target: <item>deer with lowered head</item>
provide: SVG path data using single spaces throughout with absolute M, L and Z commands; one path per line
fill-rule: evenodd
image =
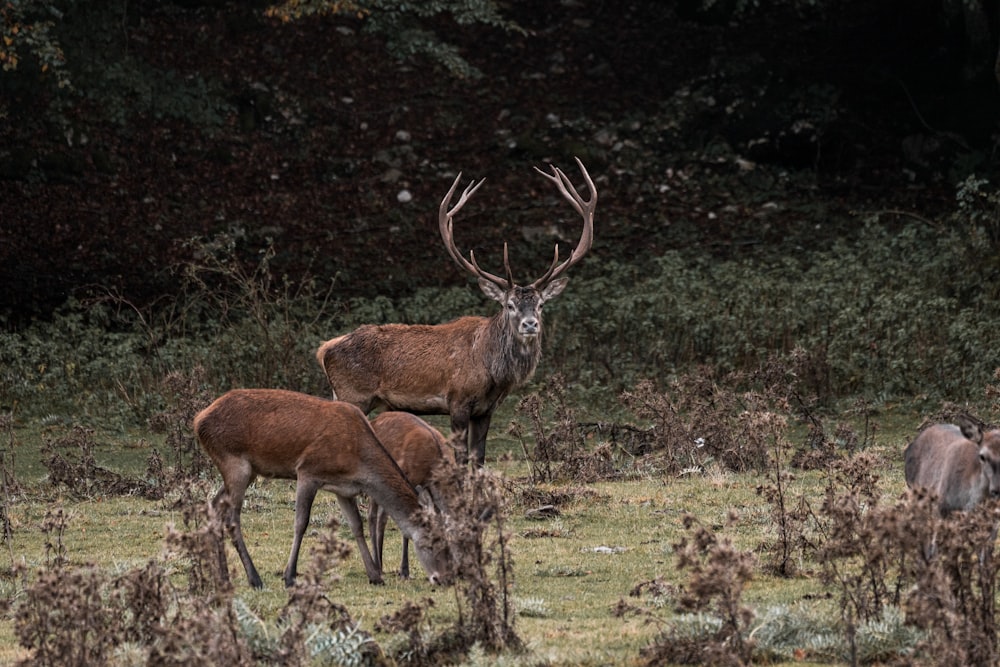
M 453 240 L 453 218 L 485 181 L 471 182 L 453 208 L 449 206 L 462 177 L 460 172 L 440 204 L 438 218 L 439 230 L 447 252 L 461 268 L 475 277 L 482 291 L 502 306 L 492 317 L 466 316 L 438 325 L 406 324 L 364 325 L 350 333 L 325 341 L 316 352 L 317 359 L 329 380 L 335 398 L 357 405 L 366 414 L 377 408 L 406 411 L 418 414 L 449 414 L 453 433 L 464 433 L 466 446 L 459 452 L 463 462 L 471 450 L 478 465 L 483 465 L 490 421 L 498 405 L 513 390 L 531 378 L 541 357 L 542 305 L 562 292 L 568 280 L 562 275 L 585 256 L 592 246 L 597 190 L 580 159 L 576 160 L 591 196 L 585 201 L 567 176 L 555 166 L 551 174 L 535 169 L 553 183 L 583 220 L 583 232 L 570 257 L 560 263 L 557 244 L 551 266 L 541 277 L 523 287 L 514 282 L 505 243 L 503 248 L 505 278 L 481 269 L 472 250 L 466 260 Z
M 936 496 L 941 515 L 946 516 L 952 512 L 970 510 L 985 499 L 1000 497 L 1000 430 L 994 429 L 984 432 L 979 425 L 963 419 L 960 424 L 935 424 L 923 430 L 904 450 L 905 479 L 909 488 L 925 488 Z
M 224 394 L 197 415 L 193 423 L 197 439 L 222 475 L 223 485 L 212 501 L 215 508 L 227 499 L 226 524 L 252 587 L 262 588 L 262 580 L 249 555 L 241 530 L 241 512 L 246 490 L 257 476 L 296 480 L 294 536 L 290 555 L 283 577 L 286 586 L 293 586 L 302 538 L 309 523 L 312 504 L 319 489 L 333 491 L 354 535 L 370 583 L 382 583 L 381 572 L 375 565 L 365 539 L 355 496 L 365 493 L 391 516 L 404 534 L 413 540 L 418 557 L 432 583 L 447 584 L 449 559 L 444 547 L 430 545 L 417 515 L 423 504 L 420 496 L 376 436 L 366 416 L 354 405 L 290 391 L 271 389 L 235 389 Z M 219 558 L 225 563 L 224 551 Z
M 454 450 L 437 429 L 411 413 L 387 410 L 370 421 L 374 432 L 412 484 L 425 488 L 429 486 L 433 469 L 439 462 L 454 463 Z M 383 550 L 384 536 L 388 515 L 375 500 L 370 505 L 368 519 L 372 545 L 372 554 L 375 564 L 381 571 L 384 565 Z M 408 539 L 404 533 L 402 540 L 402 552 L 399 577 L 409 578 Z

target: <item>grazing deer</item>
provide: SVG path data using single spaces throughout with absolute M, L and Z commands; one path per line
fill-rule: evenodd
M 215 507 L 225 498 L 229 504 L 226 523 L 252 587 L 260 588 L 263 583 L 248 553 L 241 530 L 240 517 L 246 489 L 257 476 L 296 480 L 294 540 L 283 577 L 286 587 L 294 584 L 298 554 L 315 497 L 320 488 L 333 491 L 354 535 L 370 582 L 382 583 L 381 573 L 375 566 L 363 535 L 363 527 L 355 497 L 363 492 L 379 504 L 414 542 L 417 554 L 432 583 L 446 583 L 447 554 L 433 552 L 423 539 L 423 529 L 414 516 L 422 506 L 417 492 L 376 437 L 364 413 L 351 404 L 283 390 L 261 389 L 235 389 L 224 394 L 196 416 L 193 423 L 197 439 L 222 475 L 223 485 L 212 502 Z
M 946 516 L 952 512 L 970 510 L 987 497 L 1000 498 L 1000 430 L 994 429 L 984 433 L 979 426 L 963 420 L 961 425 L 937 424 L 924 429 L 904 450 L 905 478 L 909 488 L 925 488 L 936 495 L 941 516 Z
M 525 287 L 514 283 L 505 242 L 503 255 L 506 278 L 487 272 L 478 265 L 473 251 L 467 261 L 453 241 L 453 218 L 484 181 L 470 183 L 455 206 L 448 209 L 462 174 L 458 175 L 439 206 L 439 230 L 449 255 L 461 268 L 476 277 L 483 292 L 503 306 L 493 317 L 467 316 L 439 325 L 367 325 L 321 344 L 315 356 L 329 379 L 334 397 L 360 407 L 366 414 L 379 407 L 422 414 L 450 414 L 453 433 L 466 433 L 466 447 L 460 453 L 463 463 L 470 450 L 474 451 L 477 464 L 482 465 L 485 459 L 486 438 L 493 412 L 510 391 L 526 382 L 533 374 L 541 356 L 542 306 L 565 289 L 567 279 L 561 275 L 585 256 L 592 246 L 597 191 L 581 160 L 576 160 L 591 194 L 585 202 L 567 176 L 554 166 L 552 175 L 535 169 L 554 184 L 583 220 L 583 233 L 569 258 L 559 264 L 558 244 L 550 268 L 539 278 Z
M 379 440 L 397 463 L 410 482 L 419 487 L 426 487 L 430 479 L 432 470 L 437 463 L 443 460 L 454 464 L 454 451 L 439 431 L 412 413 L 389 411 L 380 414 L 371 421 L 372 428 Z M 383 547 L 387 513 L 373 500 L 369 510 L 369 532 L 372 538 L 372 555 L 376 566 L 381 571 L 383 567 Z M 404 533 L 402 540 L 402 554 L 399 575 L 403 578 L 409 578 L 408 539 Z

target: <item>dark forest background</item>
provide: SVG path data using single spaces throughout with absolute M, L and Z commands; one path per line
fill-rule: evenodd
M 539 378 L 561 373 L 574 387 L 619 392 L 702 364 L 720 373 L 755 369 L 775 355 L 791 360 L 810 400 L 979 399 L 1000 363 L 993 334 L 1000 322 L 1000 195 L 996 190 L 998 126 L 998 3 L 698 0 L 681 2 L 511 1 L 229 3 L 216 1 L 101 3 L 29 0 L 4 5 L 0 85 L 0 354 L 5 366 L 0 403 L 47 412 L 66 399 L 72 412 L 96 410 L 99 386 L 111 412 L 122 398 L 140 417 L 154 408 L 140 406 L 165 374 L 206 367 L 211 387 L 276 386 L 326 393 L 312 356 L 318 342 L 366 322 L 434 322 L 494 308 L 446 255 L 437 228 L 437 206 L 457 173 L 488 181 L 456 220 L 455 241 L 490 271 L 501 271 L 503 242 L 508 242 L 515 280 L 531 281 L 547 268 L 555 244 L 565 258 L 579 235 L 579 218 L 533 166 L 559 165 L 583 188 L 574 157 L 587 166 L 600 191 L 593 250 L 572 272 L 570 288 L 546 310 L 546 350 Z
M 10 2 L 3 14 L 8 45 L 0 90 L 0 316 L 15 329 L 99 285 L 144 303 L 177 288 L 173 268 L 193 251 L 189 239 L 234 233 L 250 258 L 272 239 L 278 248 L 271 268 L 294 279 L 305 271 L 335 280 L 338 294 L 400 296 L 417 288 L 465 283 L 443 251 L 435 229 L 436 206 L 456 172 L 489 180 L 455 230 L 459 245 L 495 265 L 503 239 L 511 242 L 515 276 L 523 280 L 544 269 L 555 241 L 575 242 L 577 229 L 567 206 L 530 167 L 552 162 L 570 171 L 578 155 L 599 180 L 601 199 L 592 269 L 611 258 L 642 262 L 671 248 L 701 248 L 726 257 L 766 244 L 828 245 L 857 225 L 856 213 L 900 209 L 914 217 L 886 216 L 886 225 L 921 225 L 953 207 L 956 183 L 972 173 L 987 178 L 995 172 L 998 98 L 993 69 L 997 38 L 996 2 L 963 13 L 946 2 L 714 2 L 702 1 L 427 3 L 426 12 L 406 13 L 405 3 L 371 2 L 370 10 L 281 18 L 268 3 L 203 1 L 98 3 Z M 498 21 L 465 20 L 453 6 L 497 9 Z M 762 221 L 761 205 L 780 205 Z M 292 3 L 286 14 L 313 5 Z M 344 3 L 313 3 L 344 10 Z
M 568 272 L 569 287 L 545 306 L 544 353 L 534 380 L 514 390 L 493 418 L 485 473 L 513 461 L 531 477 L 464 487 L 470 539 L 452 553 L 482 557 L 459 599 L 484 601 L 428 645 L 430 599 L 401 609 L 383 630 L 410 635 L 402 651 L 440 663 L 443 652 L 520 646 L 512 631 L 500 641 L 486 561 L 509 583 L 501 501 L 517 524 L 518 576 L 561 606 L 585 585 L 605 587 L 566 619 L 555 612 L 544 638 L 576 643 L 583 606 L 633 651 L 638 635 L 607 621 L 641 612 L 661 634 L 639 653 L 648 663 L 790 661 L 996 663 L 995 561 L 981 545 L 994 538 L 996 508 L 941 522 L 927 495 L 901 505 L 903 447 L 924 420 L 994 422 L 1000 414 L 1000 193 L 998 189 L 1000 1 L 994 0 L 403 0 L 164 1 L 0 0 L 0 527 L 12 564 L 0 573 L 0 636 L 11 623 L 34 664 L 70 664 L 68 657 L 131 643 L 137 662 L 237 663 L 205 652 L 252 641 L 259 664 L 305 662 L 305 623 L 332 613 L 318 574 L 295 613 L 278 585 L 249 608 L 206 574 L 219 552 L 197 536 L 224 535 L 219 521 L 196 513 L 215 478 L 190 432 L 193 416 L 230 387 L 274 387 L 330 395 L 314 354 L 320 342 L 368 322 L 434 322 L 497 310 L 447 255 L 437 228 L 437 207 L 457 174 L 487 181 L 455 220 L 456 245 L 498 274 L 507 241 L 515 280 L 532 281 L 579 239 L 581 219 L 534 168 L 556 164 L 583 190 L 574 157 L 586 164 L 599 192 L 593 249 Z M 164 582 L 187 569 L 146 567 L 152 528 L 180 510 L 190 531 L 166 546 L 191 564 L 187 596 Z M 621 579 L 548 562 L 578 562 L 584 539 L 614 545 L 623 536 Z M 768 631 L 740 599 L 751 575 L 779 593 L 783 611 Z M 253 498 L 255 513 L 289 517 L 284 486 Z M 667 608 L 695 610 L 700 635 L 664 620 Z M 800 611 L 810 599 L 833 611 L 832 626 Z M 623 481 L 620 502 L 590 488 L 598 480 Z M 675 555 L 691 587 L 663 586 Z M 313 560 L 319 573 L 336 560 L 332 540 Z M 485 551 L 483 517 L 495 517 L 497 540 Z M 84 558 L 113 564 L 113 572 L 76 566 Z M 373 610 L 366 577 L 356 599 Z M 578 664 L 576 645 L 553 660 Z M 136 510 L 139 494 L 157 502 Z

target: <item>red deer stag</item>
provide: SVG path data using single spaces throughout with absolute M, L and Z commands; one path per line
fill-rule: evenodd
M 946 516 L 952 512 L 970 510 L 987 497 L 1000 498 L 1000 430 L 994 429 L 984 433 L 978 425 L 965 422 L 961 426 L 950 424 L 937 424 L 924 429 L 904 450 L 905 474 L 906 483 L 911 488 L 925 488 L 936 495 L 941 516 Z
M 422 414 L 449 414 L 453 433 L 465 433 L 466 449 L 459 454 L 464 462 L 469 450 L 474 451 L 477 464 L 482 465 L 485 459 L 486 438 L 493 412 L 510 391 L 526 382 L 533 374 L 541 356 L 542 305 L 562 292 L 568 280 L 561 275 L 585 256 L 592 246 L 597 191 L 583 163 L 576 159 L 590 193 L 590 200 L 584 200 L 562 170 L 552 166 L 552 175 L 535 169 L 556 185 L 559 191 L 583 219 L 583 232 L 571 256 L 560 264 L 557 244 L 551 266 L 542 276 L 525 287 L 514 283 L 505 242 L 503 255 L 506 279 L 488 272 L 479 267 L 473 251 L 467 261 L 456 247 L 453 237 L 453 218 L 484 181 L 470 183 L 455 206 L 448 209 L 462 176 L 458 175 L 439 207 L 439 229 L 448 253 L 459 266 L 477 278 L 483 292 L 503 306 L 493 317 L 466 316 L 439 325 L 364 325 L 354 331 L 323 343 L 317 351 L 317 360 L 326 373 L 335 397 L 360 407 L 366 414 L 379 407 Z
M 433 468 L 441 459 L 454 464 L 454 451 L 439 431 L 412 413 L 389 411 L 380 414 L 370 422 L 379 440 L 394 459 L 411 483 L 420 487 L 427 487 Z M 372 556 L 377 567 L 381 570 L 383 566 L 383 546 L 387 515 L 376 502 L 372 501 L 369 511 L 369 532 L 372 538 Z M 409 578 L 408 539 L 404 534 L 402 544 L 402 554 L 399 575 L 404 578 Z
M 263 584 L 246 548 L 241 529 L 240 517 L 246 489 L 257 476 L 296 480 L 294 539 L 284 577 L 285 586 L 294 584 L 298 554 L 316 494 L 321 488 L 333 491 L 355 537 L 370 583 L 383 583 L 380 571 L 376 568 L 364 538 L 362 520 L 354 498 L 363 492 L 379 504 L 414 542 L 418 557 L 433 583 L 446 583 L 447 554 L 432 552 L 414 515 L 422 507 L 418 494 L 379 441 L 364 414 L 354 405 L 284 390 L 240 389 L 227 392 L 198 414 L 193 421 L 196 437 L 223 477 L 223 485 L 212 502 L 215 507 L 225 498 L 229 501 L 226 523 L 252 587 L 260 588 Z

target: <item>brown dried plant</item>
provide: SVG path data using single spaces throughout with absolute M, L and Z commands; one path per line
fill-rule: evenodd
M 3 541 L 7 546 L 13 567 L 15 560 L 13 548 L 13 525 L 10 514 L 11 507 L 15 496 L 22 491 L 15 475 L 15 453 L 17 446 L 14 425 L 14 412 L 0 414 L 0 435 L 4 442 L 0 444 L 0 529 Z
M 211 469 L 211 464 L 194 438 L 191 425 L 195 415 L 210 403 L 213 397 L 207 388 L 206 371 L 202 366 L 196 366 L 187 372 L 173 371 L 164 376 L 161 382 L 161 388 L 166 404 L 164 409 L 150 418 L 150 426 L 153 431 L 165 435 L 165 444 L 172 460 L 172 475 L 164 475 L 161 463 L 159 470 L 161 476 L 160 483 L 166 485 L 187 478 L 193 478 Z
M 150 488 L 143 480 L 131 478 L 97 464 L 94 453 L 97 447 L 94 430 L 77 424 L 73 426 L 64 433 L 56 437 L 47 437 L 41 448 L 43 464 L 48 471 L 48 479 L 51 485 L 62 488 L 77 498 L 85 498 L 100 495 L 127 495 L 134 494 L 146 496 Z
M 513 570 L 509 551 L 501 479 L 488 469 L 443 462 L 435 468 L 430 486 L 438 510 L 425 509 L 424 517 L 431 539 L 446 544 L 452 560 L 452 570 L 456 578 L 455 588 L 458 605 L 458 617 L 452 629 L 441 636 L 427 651 L 431 654 L 444 654 L 457 651 L 462 654 L 475 643 L 491 652 L 522 649 L 523 645 L 514 628 L 515 615 L 512 602 Z
M 937 513 L 935 499 L 925 494 L 912 493 L 899 508 L 905 528 L 898 537 L 912 555 L 901 566 L 911 584 L 903 602 L 909 623 L 925 631 L 925 638 L 919 647 L 919 663 L 930 664 L 995 665 L 999 662 L 996 587 L 998 566 L 995 554 L 995 538 L 1000 519 L 1000 504 L 993 500 L 969 512 L 954 514 L 942 519 Z
M 783 397 L 764 391 L 738 388 L 746 379 L 737 373 L 719 379 L 711 367 L 701 367 L 672 381 L 666 391 L 660 393 L 650 381 L 641 382 L 634 390 L 622 394 L 622 402 L 640 418 L 652 421 L 657 438 L 657 458 L 666 471 L 676 473 L 692 468 L 703 468 L 713 460 L 724 469 L 737 472 L 766 470 L 772 439 L 783 436 L 785 425 L 780 415 L 787 410 Z
M 692 637 L 678 631 L 678 625 L 670 624 L 640 653 L 648 665 L 657 665 L 666 663 L 746 666 L 751 663 L 753 644 L 749 636 L 753 617 L 753 611 L 743 603 L 743 592 L 752 578 L 755 564 L 752 554 L 737 550 L 729 539 L 718 535 L 690 514 L 683 518 L 683 524 L 688 533 L 674 546 L 678 568 L 690 572 L 687 581 L 678 587 L 675 594 L 680 612 L 709 612 L 721 621 L 721 625 L 708 637 Z M 735 522 L 736 516 L 729 516 L 730 523 Z M 661 582 L 656 590 L 664 590 Z

